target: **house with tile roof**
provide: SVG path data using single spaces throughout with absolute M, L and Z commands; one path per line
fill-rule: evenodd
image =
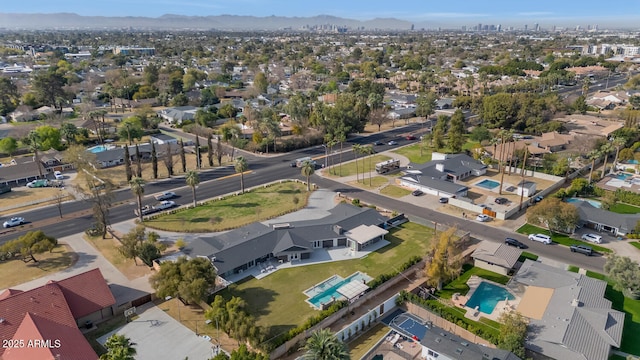
M 113 317 L 113 307 L 116 301 L 99 269 L 98 268 L 58 281 L 51 281 L 44 285 L 27 291 L 8 289 L 0 294 L 0 339 L 7 340 L 7 344 L 15 344 L 16 346 L 0 346 L 0 358 L 5 360 L 40 359 L 76 359 L 81 360 L 98 359 L 97 355 L 78 327 L 89 325 Z
M 317 249 L 340 248 L 356 252 L 382 240 L 387 232 L 384 228 L 388 219 L 380 214 L 374 209 L 357 207 L 347 204 L 340 204 L 330 210 L 328 216 L 318 219 L 299 221 L 269 226 L 258 222 L 212 237 L 199 237 L 183 249 L 183 253 L 190 257 L 206 257 L 210 259 L 220 277 L 224 278 L 236 274 L 241 274 L 246 270 L 272 259 L 282 262 L 288 262 L 313 258 L 313 254 Z
M 479 245 L 471 255 L 474 260 L 474 266 L 505 275 L 507 275 L 514 271 L 515 266 L 522 252 L 520 249 L 506 245 L 507 244 L 485 241 L 481 241 Z
M 507 286 L 522 299 L 516 310 L 529 319 L 529 330 L 525 343 L 526 348 L 550 358 L 568 360 L 599 360 L 609 358 L 612 349 L 620 346 L 623 332 L 625 313 L 611 309 L 611 301 L 604 298 L 607 282 L 538 262 L 526 260 Z

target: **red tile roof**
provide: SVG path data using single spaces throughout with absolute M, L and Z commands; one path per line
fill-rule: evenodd
M 99 269 L 95 269 L 58 282 L 50 282 L 40 287 L 22 292 L 9 289 L 0 295 L 0 339 L 12 339 L 18 341 L 20 349 L 9 349 L 0 346 L 0 356 L 3 360 L 22 359 L 56 359 L 55 355 L 60 354 L 60 359 L 97 359 L 97 356 L 80 331 L 75 320 L 116 303 Z M 40 346 L 27 346 L 29 340 L 60 340 L 60 347 L 55 347 L 56 343 L 51 343 L 52 348 Z M 24 345 L 20 345 L 19 340 L 24 341 Z
M 61 289 L 65 297 L 75 319 L 83 317 L 115 304 L 115 299 L 103 276 L 98 268 L 86 272 L 57 282 L 51 281 L 49 283 L 57 284 Z

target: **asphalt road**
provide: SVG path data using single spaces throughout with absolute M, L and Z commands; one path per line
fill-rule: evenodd
M 530 246 L 529 251 L 545 257 L 601 272 L 605 261 L 601 256 L 588 257 L 575 253 L 571 253 L 567 248 L 557 245 L 544 245 L 527 240 L 524 236 L 508 231 L 417 206 L 369 192 L 324 178 L 316 177 L 312 180 L 321 187 L 340 192 L 352 197 L 357 197 L 365 202 L 374 204 L 412 216 L 443 225 L 455 226 L 480 238 L 495 241 L 503 241 L 505 237 L 514 237 Z M 81 232 L 90 227 L 93 222 L 91 206 L 87 201 L 76 201 L 62 204 L 63 218 L 59 218 L 57 206 L 43 207 L 21 215 L 29 222 L 23 228 L 3 229 L 0 233 L 0 244 L 17 237 L 30 230 L 40 229 L 49 235 L 60 238 Z M 292 168 L 289 164 L 297 158 L 308 156 L 316 157 L 324 155 L 327 150 L 320 145 L 275 157 L 259 157 L 247 155 L 250 172 L 244 175 L 245 188 L 285 178 L 302 178 L 299 168 Z M 229 166 L 201 172 L 201 182 L 197 190 L 197 198 L 204 199 L 240 190 L 240 181 L 232 166 Z M 412 124 L 405 127 L 367 137 L 355 137 L 342 147 L 347 150 L 353 142 L 362 144 L 380 141 L 385 144 L 374 146 L 378 152 L 401 146 L 418 140 L 407 140 L 403 137 L 409 133 L 419 136 L 424 130 L 423 124 Z M 146 184 L 144 204 L 152 204 L 156 202 L 151 195 L 163 191 L 173 190 L 179 196 L 174 199 L 180 206 L 192 202 L 191 189 L 185 186 L 183 176 Z M 114 205 L 110 210 L 110 223 L 116 223 L 134 218 L 135 198 L 127 188 L 115 193 Z M 347 151 L 342 154 L 342 161 L 353 160 L 353 152 Z M 386 145 L 391 139 L 399 143 L 393 146 Z M 334 161 L 338 161 L 339 154 L 333 153 Z

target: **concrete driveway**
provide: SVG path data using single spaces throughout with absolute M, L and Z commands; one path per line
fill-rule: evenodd
M 137 344 L 135 347 L 137 351 L 136 360 L 143 360 L 172 359 L 178 360 L 187 358 L 192 359 L 208 359 L 213 357 L 213 344 L 208 340 L 198 336 L 192 331 L 178 322 L 152 303 L 148 303 L 137 308 L 138 318 L 122 327 L 98 339 L 99 343 L 104 344 L 108 338 L 115 333 L 126 336 L 133 342 Z

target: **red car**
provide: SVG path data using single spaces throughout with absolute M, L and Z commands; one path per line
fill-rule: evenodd
M 404 138 L 406 138 L 406 140 L 415 140 L 416 138 L 416 137 L 412 135 L 408 135 Z

